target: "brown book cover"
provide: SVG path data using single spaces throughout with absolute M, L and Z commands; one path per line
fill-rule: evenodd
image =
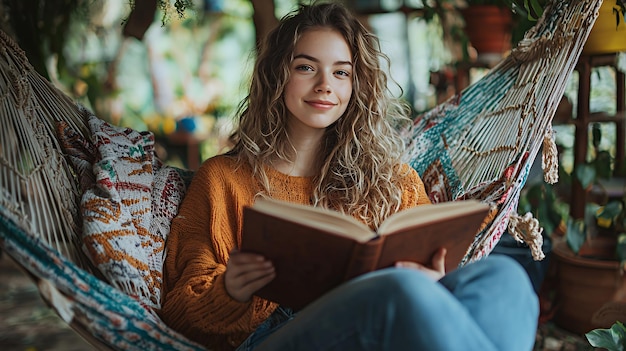
M 242 251 L 260 253 L 273 262 L 276 272 L 275 279 L 257 292 L 258 296 L 295 309 L 300 309 L 333 288 L 345 281 L 364 273 L 391 266 L 398 261 L 411 261 L 429 265 L 433 253 L 440 247 L 447 248 L 446 263 L 446 272 L 456 269 L 469 248 L 490 209 L 487 204 L 474 200 L 466 200 L 419 206 L 396 213 L 385 220 L 378 230 L 374 231 L 351 216 L 328 210 L 263 198 L 256 201 L 254 205 L 244 209 Z

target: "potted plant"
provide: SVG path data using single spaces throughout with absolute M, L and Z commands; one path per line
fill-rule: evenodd
M 559 183 L 555 186 L 542 183 L 525 190 L 518 209 L 522 213 L 530 210 L 552 238 L 551 264 L 552 272 L 550 276 L 551 287 L 545 295 L 553 295 L 554 299 L 550 302 L 557 306 L 550 314 L 556 324 L 570 331 L 582 334 L 597 328 L 608 328 L 617 320 L 626 320 L 626 308 L 622 308 L 620 313 L 615 307 L 626 306 L 626 290 L 623 285 L 623 266 L 626 261 L 626 229 L 626 217 L 624 188 L 626 183 L 620 175 L 620 170 L 614 170 L 615 161 L 610 152 L 601 146 L 602 133 L 598 123 L 592 126 L 592 139 L 591 160 L 577 166 L 570 175 L 561 170 Z M 584 218 L 574 218 L 569 213 L 569 184 L 574 179 L 578 179 L 587 193 Z
M 544 0 L 434 0 L 429 5 L 425 5 L 425 11 L 424 18 L 431 19 L 435 13 L 439 17 L 444 30 L 444 38 L 449 38 L 460 47 L 459 54 L 459 61 L 464 62 L 476 61 L 488 64 L 498 62 L 523 36 L 524 32 L 532 26 L 543 10 L 542 4 Z
M 459 10 L 462 15 L 465 23 L 464 31 L 468 38 L 471 45 L 476 51 L 478 61 L 485 62 L 498 62 L 511 48 L 511 38 L 513 23 L 513 15 L 511 9 L 505 6 L 502 1 L 490 0 L 477 0 L 475 1 L 468 1 L 467 6 Z

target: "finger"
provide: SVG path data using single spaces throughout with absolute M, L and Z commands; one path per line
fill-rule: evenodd
M 229 274 L 233 277 L 237 277 L 250 271 L 259 270 L 268 268 L 272 267 L 272 261 L 266 260 L 263 256 L 255 254 L 236 254 L 235 256 L 231 256 L 227 265 L 227 269 L 231 271 Z
M 275 276 L 275 272 L 273 271 L 261 272 L 255 272 L 255 274 L 250 274 L 245 277 L 231 282 L 231 286 L 227 290 L 231 296 L 240 301 L 248 301 L 255 292 L 259 289 L 264 286 L 272 280 Z
M 262 255 L 254 253 L 234 251 L 235 252 L 231 252 L 231 254 L 229 258 L 229 261 L 240 263 L 264 262 L 267 259 Z
M 239 285 L 244 285 L 248 281 L 256 279 L 260 275 L 266 274 L 266 273 L 274 271 L 274 267 L 271 261 L 264 261 L 262 262 L 255 262 L 239 264 L 235 262 L 229 262 L 226 272 L 231 280 Z
M 247 282 L 248 283 L 241 289 L 251 296 L 274 279 L 276 275 L 275 271 L 272 271 L 264 275 L 259 276 L 255 279 Z
M 419 271 L 429 278 L 435 281 L 439 280 L 444 274 L 438 271 L 432 269 L 416 262 L 406 261 L 400 261 L 395 264 L 396 268 L 397 267 L 407 268 Z
M 229 274 L 232 278 L 237 279 L 249 280 L 250 276 L 254 277 L 255 272 L 265 272 L 270 271 L 274 269 L 272 262 L 268 261 L 261 262 L 255 262 L 239 264 L 240 263 L 229 262 L 227 267 L 227 271 L 230 271 Z
M 412 269 L 421 270 L 425 268 L 424 266 L 418 263 L 410 261 L 399 261 L 395 263 L 395 266 L 401 268 L 408 268 Z
M 269 266 L 255 267 L 256 268 L 241 273 L 239 276 L 235 277 L 235 280 L 242 282 L 241 285 L 244 286 L 250 282 L 255 280 L 262 276 L 266 275 L 275 271 L 274 267 L 270 264 Z
M 445 274 L 445 259 L 447 252 L 446 248 L 440 248 L 435 254 L 432 260 L 432 265 L 433 269 L 444 274 Z

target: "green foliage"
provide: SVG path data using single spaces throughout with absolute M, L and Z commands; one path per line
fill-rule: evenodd
M 597 173 L 595 168 L 593 164 L 584 163 L 586 164 L 580 164 L 576 166 L 574 171 L 576 179 L 579 180 L 583 188 L 587 189 L 593 184 L 596 179 L 596 175 Z
M 47 79 L 51 78 L 46 65 L 50 63 L 49 57 L 57 56 L 59 67 L 64 64 L 63 46 L 68 33 L 68 29 L 71 21 L 89 21 L 88 13 L 93 1 L 83 0 L 3 0 L 0 10 L 0 21 L 5 32 L 13 37 L 25 52 L 30 64 L 34 67 L 36 71 Z
M 544 183 L 534 185 L 525 189 L 520 198 L 520 203 L 518 207 L 520 214 L 531 212 L 549 236 L 561 225 L 563 225 L 561 232 L 565 232 L 565 238 L 569 247 L 574 253 L 578 254 L 585 241 L 598 235 L 611 236 L 618 242 L 616 253 L 622 264 L 626 264 L 626 211 L 625 207 L 626 199 L 614 199 L 607 202 L 607 195 L 602 180 L 612 178 L 616 173 L 614 169 L 615 164 L 613 155 L 603 146 L 602 140 L 603 136 L 600 124 L 591 125 L 590 142 L 590 160 L 575 166 L 571 176 L 580 183 L 588 194 L 588 201 L 585 205 L 584 218 L 572 218 L 563 203 L 568 202 L 559 196 L 555 187 Z M 571 180 L 561 166 L 559 166 L 559 186 L 571 187 Z
M 616 7 L 613 8 L 613 12 L 615 16 L 616 20 L 616 28 L 619 26 L 621 19 L 620 17 L 622 17 L 626 16 L 626 0 L 616 0 Z
M 547 0 L 467 0 L 463 1 L 459 0 L 432 0 L 430 1 L 423 1 L 422 18 L 426 21 L 431 21 L 436 18 L 438 18 L 443 30 L 443 39 L 450 45 L 455 47 L 454 51 L 458 52 L 461 57 L 456 58 L 461 62 L 466 62 L 470 61 L 470 54 L 468 50 L 470 43 L 465 30 L 462 9 L 470 5 L 494 5 L 509 8 L 513 14 L 513 21 L 511 31 L 511 43 L 513 47 L 523 39 L 525 34 L 536 22 L 543 12 L 543 3 Z
M 591 346 L 599 348 L 604 348 L 610 351 L 624 351 L 626 346 L 626 328 L 622 322 L 618 321 L 612 325 L 610 329 L 596 329 L 584 334 L 591 345 Z
M 528 1 L 524 1 L 524 7 L 526 10 L 528 19 L 532 20 L 536 20 L 537 19 L 543 15 L 543 6 L 536 0 L 526 0 Z
M 524 190 L 524 194 L 520 198 L 518 206 L 518 213 L 523 214 L 529 212 L 539 221 L 544 229 L 544 234 L 549 235 L 557 230 L 557 229 L 565 219 L 569 210 L 569 206 L 565 203 L 559 200 L 553 186 L 542 182 L 533 185 Z
M 622 215 L 623 207 L 622 203 L 619 201 L 611 201 L 604 206 L 600 208 L 596 215 L 598 226 L 607 229 L 611 228 L 615 228 L 621 215 Z
M 575 219 L 570 217 L 567 221 L 566 241 L 569 247 L 574 253 L 578 253 L 584 242 L 586 237 L 587 226 L 584 219 Z
M 626 262 L 626 233 L 621 232 L 618 236 L 617 242 L 616 251 L 617 256 L 620 261 L 620 265 L 623 269 Z
M 532 21 L 536 21 L 543 13 L 543 0 L 467 0 L 468 5 L 491 5 L 506 6 L 512 9 L 513 12 L 527 18 Z
M 175 0 L 173 6 L 179 18 L 184 18 L 185 12 L 188 9 L 193 9 L 193 0 Z M 161 10 L 163 14 L 162 19 L 162 23 L 164 24 L 168 21 L 171 11 L 172 5 L 169 0 L 158 0 L 158 6 L 160 10 Z
M 589 235 L 599 230 L 603 230 L 616 238 L 623 232 L 625 227 L 624 223 L 625 213 L 623 199 L 609 201 L 598 199 L 598 203 L 588 202 L 585 206 L 585 215 L 583 219 L 568 219 L 566 240 L 573 252 L 578 253 L 580 248 Z M 610 151 L 601 148 L 602 134 L 600 123 L 591 125 L 591 137 L 592 159 L 584 163 L 576 165 L 574 171 L 574 176 L 587 191 L 594 190 L 605 191 L 600 183 L 600 179 L 610 179 L 614 173 L 614 161 Z M 621 257 L 626 257 L 626 244 L 621 247 L 624 252 Z
M 185 10 L 194 10 L 194 5 L 193 0 L 173 0 L 173 5 L 171 0 L 157 0 L 157 7 L 161 10 L 162 16 L 161 21 L 164 26 L 169 20 L 173 11 L 175 11 L 179 18 L 185 18 Z M 129 3 L 132 10 L 135 6 L 135 0 L 130 0 Z

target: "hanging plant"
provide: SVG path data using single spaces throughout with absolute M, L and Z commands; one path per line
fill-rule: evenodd
M 626 14 L 626 0 L 616 0 L 616 5 L 613 9 L 613 14 L 615 15 L 616 23 L 616 27 L 618 27 L 620 23 L 621 19 L 622 16 L 623 18 Z
M 130 0 L 129 4 L 130 4 L 131 9 L 134 9 L 137 1 L 150 1 L 155 2 L 163 14 L 162 17 L 162 24 L 165 25 L 169 20 L 174 9 L 179 18 L 183 18 L 187 9 L 193 9 L 193 0 L 174 0 L 172 4 L 172 0 Z

